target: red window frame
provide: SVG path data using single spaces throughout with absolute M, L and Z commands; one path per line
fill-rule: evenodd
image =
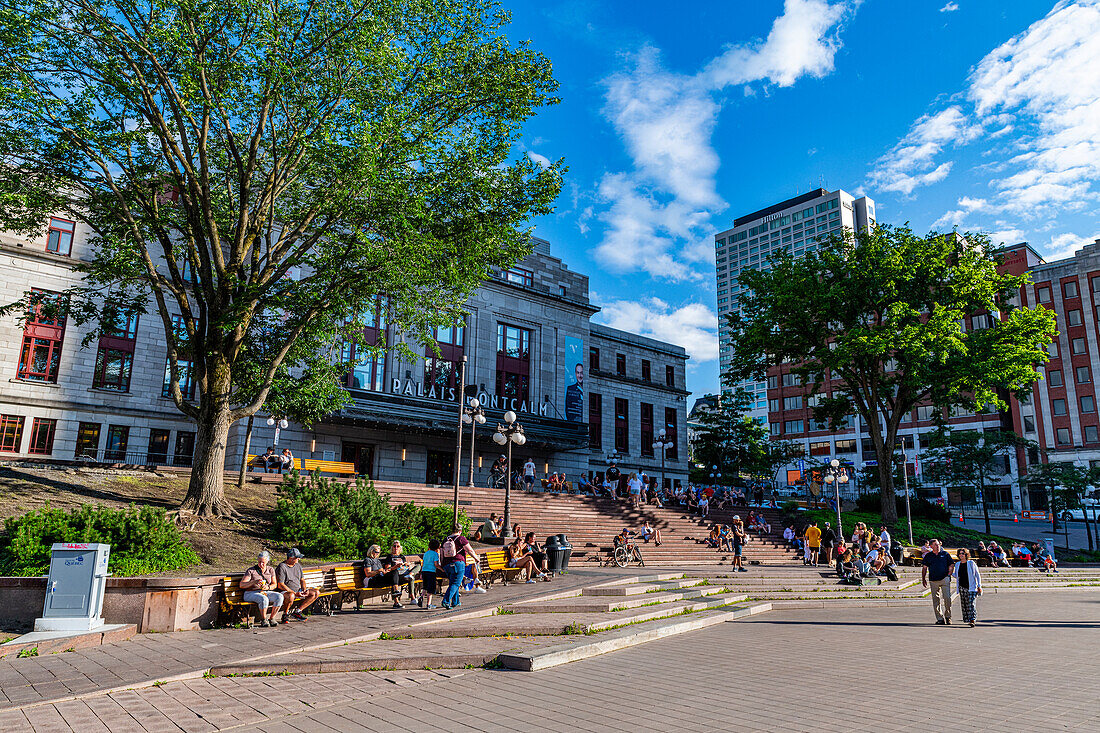
M 505 323 L 498 323 L 498 340 L 496 372 L 496 391 L 499 396 L 507 398 L 514 398 L 525 402 L 529 401 L 531 343 L 533 339 L 533 330 Z
M 425 347 L 425 361 L 424 382 L 425 386 L 434 385 L 439 389 L 454 388 L 458 386 L 460 366 L 464 355 L 464 336 L 465 326 L 438 328 L 434 329 L 433 334 L 440 352 L 438 358 L 431 347 Z
M 0 452 L 15 453 L 20 452 L 22 436 L 25 420 L 25 416 L 11 415 L 0 415 Z
M 114 327 L 109 329 L 99 340 L 95 370 L 92 387 L 123 392 L 128 392 L 130 385 L 138 324 L 138 316 L 136 315 L 116 317 Z M 117 364 L 117 369 L 108 367 Z
M 24 334 L 17 371 L 17 378 L 26 380 L 53 383 L 57 382 L 64 336 L 66 319 L 63 315 L 49 316 L 44 313 L 44 303 L 40 301 L 29 305 L 24 328 Z M 33 289 L 32 293 L 41 294 L 42 300 L 57 299 L 58 295 L 39 289 Z
M 94 458 L 98 457 L 99 444 L 101 433 L 101 424 L 88 422 L 80 422 L 78 427 L 77 436 L 77 441 L 74 456 L 78 458 L 83 455 L 89 455 Z
M 589 395 L 589 447 L 598 449 L 602 448 L 602 395 L 593 393 Z
M 623 398 L 615 398 L 615 447 L 616 451 L 624 453 L 629 450 L 629 440 L 628 436 L 629 424 L 629 407 L 627 399 Z
M 34 418 L 33 420 L 30 441 L 27 452 L 30 454 L 43 455 L 51 455 L 53 449 L 54 437 L 56 429 L 56 419 L 44 418 Z
M 651 361 L 643 359 L 641 362 L 641 373 L 643 381 L 651 381 L 652 373 Z
M 75 233 L 75 221 L 66 220 L 58 217 L 51 217 L 47 235 L 46 251 L 68 257 L 71 253 L 72 244 Z
M 361 339 L 344 342 L 342 356 L 346 363 L 353 365 L 345 378 L 345 385 L 350 389 L 360 389 L 370 391 L 383 391 L 385 380 L 385 355 L 375 352 L 372 348 L 384 341 L 387 301 L 380 296 L 375 298 L 371 308 L 362 312 L 358 323 L 352 321 L 347 324 L 355 329 L 361 323 Z
M 653 445 L 654 441 L 653 408 L 652 404 L 644 402 L 640 404 L 640 439 L 641 441 L 640 450 L 642 457 L 652 457 L 654 453 Z
M 589 357 L 590 355 L 590 370 L 600 370 L 600 352 L 598 348 L 594 347 L 590 347 Z
M 678 417 L 676 408 L 670 407 L 665 407 L 665 442 L 671 442 L 673 445 L 666 450 L 665 457 L 670 460 L 678 460 L 678 452 L 677 425 Z

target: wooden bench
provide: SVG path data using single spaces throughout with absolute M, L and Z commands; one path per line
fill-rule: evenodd
M 328 473 L 353 476 L 357 474 L 355 464 L 350 462 L 327 461 L 314 459 L 293 458 L 293 466 L 301 472 L 310 473 L 317 471 Z M 266 469 L 265 463 L 260 460 L 262 456 L 250 454 L 246 457 L 246 464 L 249 469 L 254 468 Z
M 504 585 L 518 577 L 523 571 L 518 568 L 508 567 L 505 550 L 483 552 L 479 562 L 479 577 L 487 586 L 491 586 L 495 579 L 500 578 Z
M 314 588 L 319 591 L 319 598 L 307 610 L 311 612 L 317 609 L 329 616 L 333 615 L 335 611 L 339 609 L 339 596 L 341 592 L 336 584 L 335 575 L 332 569 L 312 569 L 303 571 L 303 582 L 305 587 Z
M 361 565 L 335 567 L 332 572 L 332 585 L 334 593 L 339 595 L 334 599 L 335 610 L 340 611 L 345 602 L 354 601 L 358 607 L 363 600 L 375 598 L 391 594 L 393 590 L 393 586 L 368 587 L 369 579 L 365 578 L 364 571 Z M 422 562 L 420 556 L 406 556 L 410 563 L 415 564 Z M 422 581 L 417 576 L 413 581 L 413 589 L 415 594 Z
M 243 576 L 225 576 L 222 580 L 219 607 L 221 612 L 229 624 L 244 623 L 251 627 L 254 615 L 257 610 L 257 603 L 242 600 L 244 591 L 240 588 L 239 584 Z
M 902 564 L 909 565 L 918 566 L 922 565 L 923 555 L 919 547 L 905 547 L 903 550 L 903 557 Z M 992 564 L 989 559 L 978 555 L 977 550 L 969 549 L 970 555 L 970 559 L 974 560 L 977 565 L 983 567 L 988 567 Z M 954 561 L 957 559 L 958 548 L 953 548 L 943 547 L 942 549 L 948 553 Z

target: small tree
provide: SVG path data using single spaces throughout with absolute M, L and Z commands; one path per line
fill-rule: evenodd
M 93 322 L 107 304 L 129 314 L 151 308 L 165 329 L 173 403 L 196 424 L 196 453 L 184 506 L 204 515 L 230 512 L 223 485 L 227 433 L 232 423 L 260 411 L 273 384 L 298 340 L 359 319 L 385 297 L 389 319 L 414 342 L 428 342 L 433 328 L 456 323 L 460 306 L 493 267 L 506 267 L 529 252 L 528 220 L 549 211 L 560 187 L 562 164 L 541 167 L 513 148 L 525 122 L 539 107 L 556 101 L 550 61 L 525 44 L 511 45 L 501 31 L 509 19 L 492 0 L 310 0 L 241 0 L 199 3 L 87 0 L 67 4 L 14 0 L 0 7 L 0 229 L 39 229 L 49 212 L 64 214 L 91 229 L 94 254 L 77 265 L 84 283 L 67 291 L 73 322 Z M 235 390 L 257 319 L 279 323 L 276 345 L 255 382 L 258 389 Z M 199 389 L 194 398 L 180 387 L 184 377 Z
M 900 425 L 919 404 L 975 409 L 991 403 L 1005 409 L 1002 392 L 1028 393 L 1037 377 L 1035 368 L 1048 360 L 1046 348 L 1055 332 L 1055 315 L 1047 309 L 1016 308 L 1011 299 L 1029 278 L 998 273 L 996 257 L 985 236 L 966 234 L 916 236 L 908 227 L 883 226 L 831 239 L 816 252 L 795 260 L 788 253 L 770 259 L 770 269 L 742 271 L 739 283 L 748 289 L 741 297 L 741 312 L 728 317 L 735 345 L 729 380 L 763 379 L 770 367 L 787 366 L 819 401 L 813 409 L 814 418 L 835 429 L 855 412 L 864 419 L 875 451 L 881 488 L 883 522 L 893 526 L 897 516 L 891 459 Z M 963 320 L 975 314 L 1000 314 L 987 328 L 962 329 Z
M 1006 473 L 1004 459 L 1010 452 L 1022 447 L 1026 448 L 1034 444 L 1013 433 L 1000 431 L 982 432 L 971 430 L 959 430 L 949 431 L 941 427 L 929 435 L 929 447 L 926 460 L 935 464 L 937 473 L 947 485 L 965 488 L 977 498 L 981 504 L 985 525 L 985 534 L 991 534 L 986 489 L 992 481 Z
M 1091 552 L 1096 546 L 1093 539 L 1094 526 L 1090 528 L 1088 512 L 1082 500 L 1091 489 L 1100 485 L 1100 468 L 1078 466 L 1070 462 L 1033 463 L 1029 468 L 1028 479 L 1049 486 L 1051 490 L 1051 509 L 1053 520 L 1057 522 L 1058 514 L 1063 510 L 1081 507 L 1083 511 L 1088 548 Z M 1052 531 L 1056 531 L 1056 527 L 1052 527 Z
M 725 390 L 718 396 L 717 404 L 702 411 L 698 419 L 694 449 L 695 460 L 706 464 L 705 473 L 715 465 L 724 476 L 735 477 L 741 474 L 747 474 L 755 478 L 767 477 L 772 480 L 776 466 L 786 461 L 789 450 L 788 444 L 772 442 L 766 427 L 748 417 L 745 413 L 749 397 L 743 390 L 734 391 Z

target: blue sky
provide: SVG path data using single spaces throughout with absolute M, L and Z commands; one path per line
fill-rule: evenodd
M 820 185 L 872 196 L 881 222 L 910 222 L 915 230 L 984 230 L 998 242 L 1027 241 L 1049 259 L 1066 256 L 1100 234 L 1100 0 L 1090 2 L 829 0 L 702 2 L 503 2 L 514 15 L 509 37 L 529 40 L 553 61 L 563 103 L 543 111 L 528 127 L 521 146 L 536 160 L 564 158 L 570 169 L 555 214 L 536 220 L 536 231 L 570 267 L 590 275 L 593 300 L 604 309 L 595 320 L 682 344 L 690 352 L 688 387 L 698 395 L 718 387 L 717 326 L 712 237 L 735 217 Z

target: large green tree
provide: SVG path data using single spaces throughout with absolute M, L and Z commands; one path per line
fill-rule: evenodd
M 53 211 L 88 225 L 95 250 L 78 264 L 84 282 L 67 293 L 73 321 L 93 321 L 105 304 L 128 312 L 151 308 L 166 332 L 173 402 L 196 423 L 196 456 L 184 507 L 205 515 L 232 511 L 222 486 L 227 435 L 232 422 L 257 413 L 297 340 L 344 322 L 355 333 L 361 317 L 385 296 L 389 320 L 413 341 L 427 341 L 433 327 L 456 321 L 460 305 L 493 267 L 509 265 L 529 250 L 526 225 L 531 216 L 548 212 L 560 186 L 562 163 L 541 168 L 516 151 L 523 124 L 539 107 L 556 101 L 550 62 L 526 44 L 512 45 L 502 33 L 508 19 L 491 0 L 234 0 L 187 2 L 148 0 L 13 0 L 0 6 L 0 182 L 0 228 L 26 230 Z M 260 320 L 277 318 L 281 325 L 257 389 L 237 390 L 234 375 Z M 185 344 L 199 393 L 192 399 L 179 388 Z
M 1016 308 L 1011 300 L 1028 277 L 998 273 L 996 256 L 983 235 L 915 235 L 908 227 L 881 226 L 829 240 L 817 251 L 795 260 L 788 253 L 772 259 L 769 269 L 741 273 L 741 313 L 729 316 L 735 346 L 729 377 L 762 379 L 769 368 L 778 367 L 799 375 L 809 395 L 818 395 L 813 417 L 836 427 L 854 412 L 863 418 L 875 451 L 882 494 L 882 518 L 891 525 L 897 520 L 891 456 L 901 422 L 919 405 L 930 404 L 943 408 L 979 409 L 991 403 L 1003 408 L 1005 392 L 1028 393 L 1037 377 L 1036 367 L 1047 361 L 1046 347 L 1056 330 L 1052 310 Z M 980 313 L 997 314 L 992 328 L 963 329 L 963 319 Z
M 1089 467 L 1079 466 L 1066 460 L 1058 462 L 1034 463 L 1029 468 L 1027 480 L 1043 484 L 1050 488 L 1051 510 L 1053 516 L 1052 533 L 1057 531 L 1056 523 L 1059 516 L 1064 510 L 1082 508 L 1089 551 L 1095 548 L 1092 532 L 1096 529 L 1089 524 L 1089 507 L 1082 502 L 1090 490 L 1100 485 L 1100 467 Z M 1095 519 L 1095 507 L 1092 515 Z
M 694 460 L 706 465 L 699 477 L 705 483 L 714 468 L 732 481 L 740 475 L 756 478 L 773 479 L 776 467 L 787 459 L 791 452 L 790 445 L 771 441 L 766 427 L 748 417 L 746 413 L 749 397 L 746 392 L 726 389 L 717 397 L 715 405 L 700 410 L 693 448 Z
M 926 455 L 927 464 L 939 479 L 951 486 L 962 489 L 964 495 L 970 495 L 979 501 L 982 507 L 986 534 L 991 534 L 986 487 L 1006 474 L 1006 461 L 1010 454 L 1020 448 L 1030 447 L 1032 443 L 1014 433 L 1001 431 L 984 432 L 973 430 L 951 430 L 941 427 L 929 435 L 929 449 Z

